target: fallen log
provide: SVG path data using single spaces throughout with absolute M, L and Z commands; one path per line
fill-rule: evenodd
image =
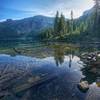
M 27 83 L 24 84 L 21 84 L 21 85 L 13 88 L 13 91 L 16 94 L 16 93 L 19 93 L 28 89 L 32 87 L 34 87 L 38 85 L 40 85 L 46 82 L 47 82 L 54 79 L 57 78 L 57 74 L 55 75 L 53 74 L 53 75 L 50 75 L 42 78 L 38 78 L 32 81 L 31 79 L 33 78 L 31 77 L 31 79 L 28 80 Z M 30 82 L 29 80 L 31 80 Z

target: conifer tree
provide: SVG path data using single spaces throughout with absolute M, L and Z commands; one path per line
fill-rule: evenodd
M 57 11 L 54 23 L 54 34 L 57 35 L 58 34 L 58 30 L 59 20 L 59 12 Z
M 61 14 L 61 16 L 59 20 L 59 32 L 60 36 L 61 36 L 65 34 L 66 34 L 66 27 L 65 18 L 63 14 Z

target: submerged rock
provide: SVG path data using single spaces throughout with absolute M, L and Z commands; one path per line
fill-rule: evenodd
M 85 92 L 89 89 L 89 85 L 87 81 L 81 81 L 78 85 L 78 87 L 81 91 Z

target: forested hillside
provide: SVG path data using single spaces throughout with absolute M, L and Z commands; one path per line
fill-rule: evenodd
M 20 20 L 16 20 L 8 19 L 5 21 L 0 23 L 0 39 L 12 38 L 21 37 L 26 37 L 33 36 L 33 37 L 38 35 L 39 31 L 43 30 L 45 28 L 51 27 L 53 26 L 53 22 L 54 18 L 47 17 L 39 15 L 40 16 L 36 16 L 28 18 L 27 18 Z
M 70 41 L 74 41 L 77 42 L 75 41 L 92 42 L 98 42 L 100 37 L 100 1 L 98 0 L 94 0 L 95 4 L 94 7 L 89 10 L 84 12 L 82 16 L 77 19 L 73 19 L 73 18 L 75 11 L 74 14 L 72 10 L 70 14 L 70 18 L 68 21 L 68 19 L 66 20 L 64 15 L 63 14 L 59 14 L 58 10 L 57 12 L 54 23 L 54 28 L 52 30 L 54 31 L 46 30 L 45 29 L 44 35 L 42 32 L 41 36 L 42 36 L 41 38 L 42 40 L 44 36 L 44 39 L 53 40 L 51 39 L 58 40 L 63 40 L 68 41 L 72 42 Z
M 100 35 L 100 0 L 94 0 L 95 4 L 94 7 L 89 10 L 84 12 L 82 16 L 76 19 L 73 18 L 75 12 L 71 11 L 70 14 L 70 19 L 66 19 L 62 12 L 61 15 L 58 10 L 55 17 L 56 18 L 52 18 L 43 16 L 35 16 L 30 18 L 26 18 L 21 20 L 12 20 L 10 19 L 4 22 L 1 22 L 0 25 L 0 39 L 12 38 L 16 38 L 22 37 L 27 38 L 29 37 L 33 39 L 36 38 L 34 39 L 38 38 L 38 40 L 48 40 L 52 41 L 54 40 L 61 41 L 59 40 L 70 41 L 84 41 L 91 42 L 99 41 Z

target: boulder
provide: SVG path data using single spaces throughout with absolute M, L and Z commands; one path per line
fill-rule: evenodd
M 98 57 L 100 57 L 100 54 L 98 54 Z
M 78 85 L 78 87 L 81 91 L 85 92 L 89 89 L 89 85 L 87 81 L 81 81 Z

